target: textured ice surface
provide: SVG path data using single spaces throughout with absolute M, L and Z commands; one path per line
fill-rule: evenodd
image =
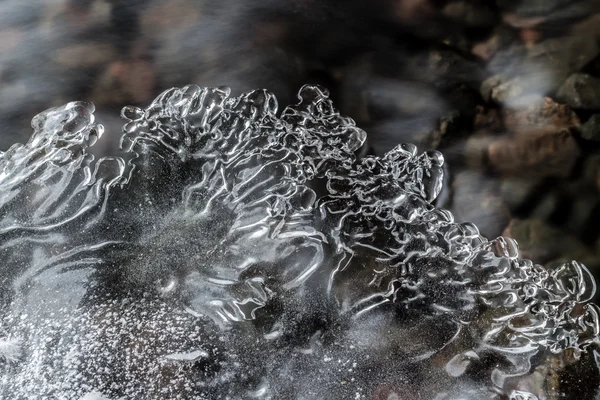
M 228 89 L 191 87 L 165 91 L 146 109 L 126 107 L 122 155 L 95 160 L 88 150 L 102 135 L 102 127 L 94 123 L 93 105 L 77 102 L 49 110 L 33 118 L 34 135 L 26 145 L 16 145 L 0 156 L 0 252 L 1 256 L 0 397 L 10 399 L 479 399 L 594 398 L 598 383 L 598 307 L 589 303 L 596 286 L 587 269 L 574 261 L 552 271 L 518 258 L 516 244 L 508 239 L 485 240 L 474 225 L 455 223 L 450 213 L 430 205 L 441 189 L 443 157 L 438 153 L 417 154 L 413 145 L 401 145 L 382 157 L 354 157 L 367 135 L 350 120 L 339 115 L 322 89 L 308 85 L 299 92 L 300 102 L 278 113 L 276 98 L 261 89 L 230 98 Z

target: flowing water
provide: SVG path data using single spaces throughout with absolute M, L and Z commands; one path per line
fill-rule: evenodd
M 227 88 L 187 87 L 165 91 L 147 109 L 125 107 L 121 153 L 96 160 L 90 150 L 102 138 L 103 126 L 94 122 L 93 105 L 79 101 L 45 111 L 32 119 L 33 135 L 27 144 L 13 146 L 0 156 L 0 252 L 1 256 L 0 397 L 8 399 L 485 399 L 529 399 L 594 398 L 598 382 L 598 307 L 590 303 L 596 283 L 585 267 L 575 261 L 551 270 L 519 258 L 515 241 L 508 239 L 485 240 L 474 225 L 455 223 L 452 214 L 431 204 L 442 188 L 443 156 L 436 152 L 417 154 L 416 147 L 405 143 L 380 157 L 356 157 L 367 134 L 336 111 L 323 88 L 305 85 L 299 93 L 299 102 L 280 111 L 274 95 L 259 89 L 233 98 Z

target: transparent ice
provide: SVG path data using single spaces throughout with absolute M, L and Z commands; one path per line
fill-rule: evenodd
M 441 191 L 443 157 L 437 152 L 418 154 L 414 145 L 400 145 L 383 157 L 355 157 L 367 136 L 351 119 L 338 115 L 324 89 L 306 85 L 299 93 L 299 102 L 279 112 L 275 97 L 261 89 L 234 98 L 226 88 L 187 87 L 165 91 L 146 109 L 125 107 L 121 155 L 95 160 L 89 150 L 104 132 L 94 121 L 93 105 L 77 101 L 41 113 L 32 120 L 34 134 L 26 145 L 17 144 L 0 156 L 0 297 L 0 398 L 19 399 L 503 399 L 521 400 L 595 397 L 598 386 L 598 307 L 591 303 L 596 283 L 585 267 L 574 261 L 552 271 L 518 258 L 517 244 L 509 239 L 485 240 L 474 225 L 455 223 L 451 214 L 430 204 Z

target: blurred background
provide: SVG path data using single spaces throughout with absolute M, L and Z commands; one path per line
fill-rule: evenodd
M 126 104 L 145 106 L 164 89 L 189 84 L 230 86 L 235 94 L 255 88 L 267 88 L 276 94 L 282 107 L 294 101 L 296 92 L 305 83 L 318 83 L 329 89 L 338 108 L 369 133 L 369 150 L 379 156 L 400 142 L 416 143 L 421 150 L 432 148 L 442 151 L 447 161 L 447 185 L 437 204 L 450 209 L 459 221 L 473 221 L 486 237 L 511 236 L 518 240 L 523 256 L 550 267 L 571 259 L 582 261 L 600 277 L 600 0 L 573 0 L 369 0 L 0 0 L 0 151 L 29 138 L 31 118 L 44 109 L 74 100 L 90 100 L 97 106 L 97 119 L 106 126 L 106 136 L 97 151 L 106 152 L 120 137 L 119 109 Z

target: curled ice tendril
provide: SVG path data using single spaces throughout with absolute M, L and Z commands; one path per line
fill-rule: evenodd
M 480 399 L 547 399 L 568 396 L 570 388 L 561 386 L 560 371 L 573 367 L 597 380 L 598 308 L 590 302 L 596 286 L 587 268 L 573 261 L 551 271 L 518 257 L 517 243 L 508 238 L 484 239 L 474 225 L 456 223 L 451 214 L 430 204 L 441 191 L 443 157 L 437 152 L 418 154 L 415 146 L 403 143 L 382 157 L 356 157 L 367 135 L 335 110 L 324 89 L 307 85 L 299 91 L 299 102 L 280 111 L 274 95 L 259 89 L 232 98 L 229 89 L 192 86 L 167 90 L 147 108 L 124 107 L 123 155 L 95 160 L 88 150 L 102 136 L 103 126 L 94 123 L 93 106 L 79 101 L 46 111 L 32 119 L 34 134 L 26 145 L 16 145 L 0 156 L 0 253 L 2 257 L 1 326 L 8 336 L 24 338 L 21 363 L 6 363 L 0 387 L 2 398 L 85 398 L 91 394 L 113 399 L 260 398 L 264 399 L 327 398 Z

